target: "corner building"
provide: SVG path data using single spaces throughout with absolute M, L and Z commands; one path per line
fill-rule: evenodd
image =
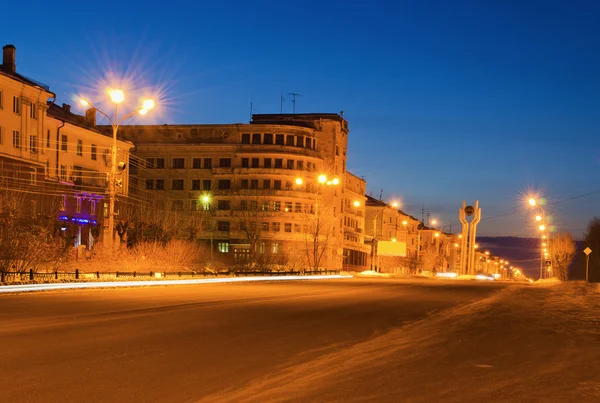
M 209 243 L 214 253 L 225 262 L 246 262 L 250 257 L 270 263 L 304 267 L 318 267 L 337 270 L 341 268 L 344 261 L 344 211 L 342 206 L 346 171 L 346 152 L 349 131 L 347 121 L 337 114 L 254 114 L 249 124 L 202 125 L 150 125 L 121 127 L 119 135 L 135 144 L 135 160 L 146 162 L 130 170 L 130 191 L 146 198 L 152 198 L 153 194 L 165 196 L 173 210 L 180 211 L 192 220 L 201 220 L 203 230 L 196 235 L 197 239 Z

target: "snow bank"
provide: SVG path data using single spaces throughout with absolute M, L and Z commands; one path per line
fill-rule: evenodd
M 364 276 L 379 277 L 390 277 L 390 275 L 386 273 L 380 273 L 375 271 L 369 270 L 364 271 L 357 274 L 360 276 Z
M 556 285 L 561 283 L 561 282 L 558 278 L 554 277 L 551 278 L 538 280 L 537 280 L 533 282 L 534 285 L 545 286 L 551 286 Z

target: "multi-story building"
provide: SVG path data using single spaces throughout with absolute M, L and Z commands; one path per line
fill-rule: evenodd
M 365 270 L 369 267 L 371 246 L 364 243 L 365 235 L 366 195 L 366 181 L 346 171 L 343 190 L 344 195 L 343 202 L 344 223 L 343 224 L 344 231 L 343 246 L 344 254 L 343 269 L 349 271 L 361 271 Z
M 343 261 L 344 217 L 343 207 L 348 129 L 347 123 L 339 114 L 274 114 L 270 115 L 254 115 L 250 124 L 198 125 L 122 126 L 120 130 L 124 138 L 135 143 L 135 158 L 146 162 L 132 171 L 131 192 L 140 197 L 151 198 L 161 196 L 169 200 L 172 209 L 202 220 L 204 229 L 196 237 L 211 243 L 213 250 L 223 258 L 235 261 L 261 260 L 273 262 L 285 262 L 298 261 L 305 266 L 340 269 Z
M 10 44 L 3 47 L 3 59 L 0 71 L 0 188 L 27 195 L 28 201 L 21 209 L 34 216 L 41 212 L 48 213 L 57 204 L 56 218 L 61 221 L 63 230 L 72 233 L 66 238 L 72 238 L 74 246 L 85 245 L 89 247 L 102 236 L 102 226 L 104 218 L 107 175 L 110 170 L 108 154 L 113 141 L 96 127 L 94 110 L 87 111 L 84 117 L 71 112 L 70 106 L 65 104 L 61 107 L 55 104 L 55 94 L 49 91 L 49 87 L 16 73 L 16 48 Z M 118 141 L 119 161 L 127 161 L 131 143 Z M 121 175 L 121 195 L 127 194 L 128 180 L 127 175 Z

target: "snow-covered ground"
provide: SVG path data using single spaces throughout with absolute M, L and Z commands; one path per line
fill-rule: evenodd
M 581 283 L 561 283 L 552 287 L 512 286 L 477 302 L 440 311 L 425 319 L 408 324 L 331 354 L 274 372 L 241 388 L 202 401 L 303 402 L 511 402 L 600 402 L 600 287 Z

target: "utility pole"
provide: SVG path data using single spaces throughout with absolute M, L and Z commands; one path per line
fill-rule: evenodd
M 293 110 L 293 114 L 295 114 L 296 98 L 296 96 L 300 96 L 302 94 L 296 93 L 288 93 L 288 95 L 292 95 L 292 102 Z
M 422 214 L 421 223 L 425 224 L 424 223 L 424 216 L 425 212 L 424 205 L 422 205 L 422 209 L 421 212 Z
M 586 254 L 586 282 L 589 282 L 589 256 L 592 251 L 591 248 L 587 247 L 586 248 L 583 252 Z

